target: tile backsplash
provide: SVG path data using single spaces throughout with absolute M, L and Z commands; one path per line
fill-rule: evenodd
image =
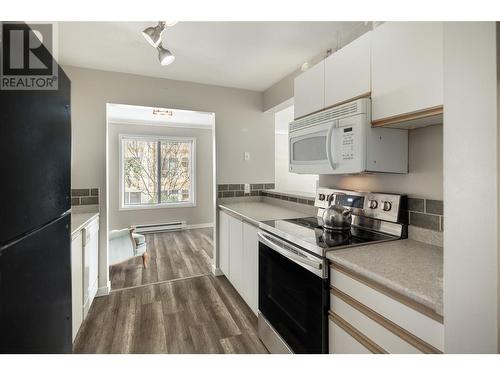
M 275 189 L 275 183 L 258 183 L 256 184 L 250 184 L 250 193 L 244 193 L 244 184 L 219 184 L 217 188 L 218 188 L 218 198 L 230 198 L 234 197 L 255 196 L 261 196 L 264 189 L 265 190 Z
M 95 205 L 99 204 L 99 188 L 79 188 L 77 189 L 71 189 L 71 206 L 91 205 Z
M 312 206 L 314 205 L 314 200 L 310 199 L 308 199 L 305 197 L 291 196 L 288 194 L 276 192 L 268 192 L 264 191 L 260 194 L 267 197 L 268 197 L 296 203 L 305 204 Z
M 409 197 L 407 207 L 408 217 L 408 224 L 418 227 L 442 232 L 444 228 L 443 205 L 443 200 L 438 200 Z
M 412 226 L 426 229 L 438 232 L 443 232 L 444 227 L 443 206 L 443 201 L 439 200 L 420 198 L 408 197 L 407 202 L 407 206 L 403 214 L 403 221 Z M 259 184 L 250 184 L 250 193 L 244 193 L 244 184 L 222 184 L 218 185 L 218 198 L 226 198 L 256 196 L 262 196 L 298 203 L 305 204 L 310 206 L 314 205 L 314 200 L 306 197 L 291 196 L 285 193 L 281 194 L 275 191 L 271 192 L 265 190 L 275 190 L 275 183 L 261 183 Z

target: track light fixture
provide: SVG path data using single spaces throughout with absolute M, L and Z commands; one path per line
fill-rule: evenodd
M 164 48 L 161 44 L 157 47 L 158 53 L 158 57 L 161 65 L 165 66 L 171 64 L 175 59 L 175 57 L 168 49 Z
M 175 56 L 166 48 L 162 44 L 162 36 L 167 27 L 174 26 L 178 21 L 159 21 L 157 26 L 151 27 L 146 28 L 142 33 L 144 37 L 151 45 L 157 49 L 158 53 L 158 57 L 161 65 L 165 66 L 171 64 L 175 60 Z
M 166 28 L 166 22 L 162 21 L 160 21 L 157 26 L 153 27 L 149 27 L 145 29 L 142 33 L 144 37 L 152 46 L 156 48 L 160 45 L 161 41 L 161 37 Z

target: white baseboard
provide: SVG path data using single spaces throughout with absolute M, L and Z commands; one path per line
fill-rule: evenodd
M 214 224 L 212 223 L 201 223 L 199 224 L 188 224 L 186 227 L 186 229 L 192 229 L 209 228 L 214 226 Z
M 214 265 L 212 265 L 212 272 L 214 276 L 221 276 L 225 274 L 219 269 L 221 268 L 219 268 Z
M 109 294 L 111 290 L 111 284 L 109 279 L 107 282 L 107 285 L 103 287 L 99 287 L 97 290 L 96 297 L 104 296 Z

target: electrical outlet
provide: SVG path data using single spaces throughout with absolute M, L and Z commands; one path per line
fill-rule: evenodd
M 245 161 L 249 161 L 250 159 L 250 152 L 244 152 L 244 159 Z
M 246 183 L 245 185 L 244 183 L 244 193 L 246 194 L 250 194 L 250 184 Z

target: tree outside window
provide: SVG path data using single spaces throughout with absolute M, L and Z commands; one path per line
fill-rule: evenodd
M 128 136 L 121 136 L 122 158 L 122 180 L 123 196 L 122 207 L 151 206 L 165 206 L 186 203 L 194 204 L 193 168 L 194 164 L 195 138 L 187 139 Z

